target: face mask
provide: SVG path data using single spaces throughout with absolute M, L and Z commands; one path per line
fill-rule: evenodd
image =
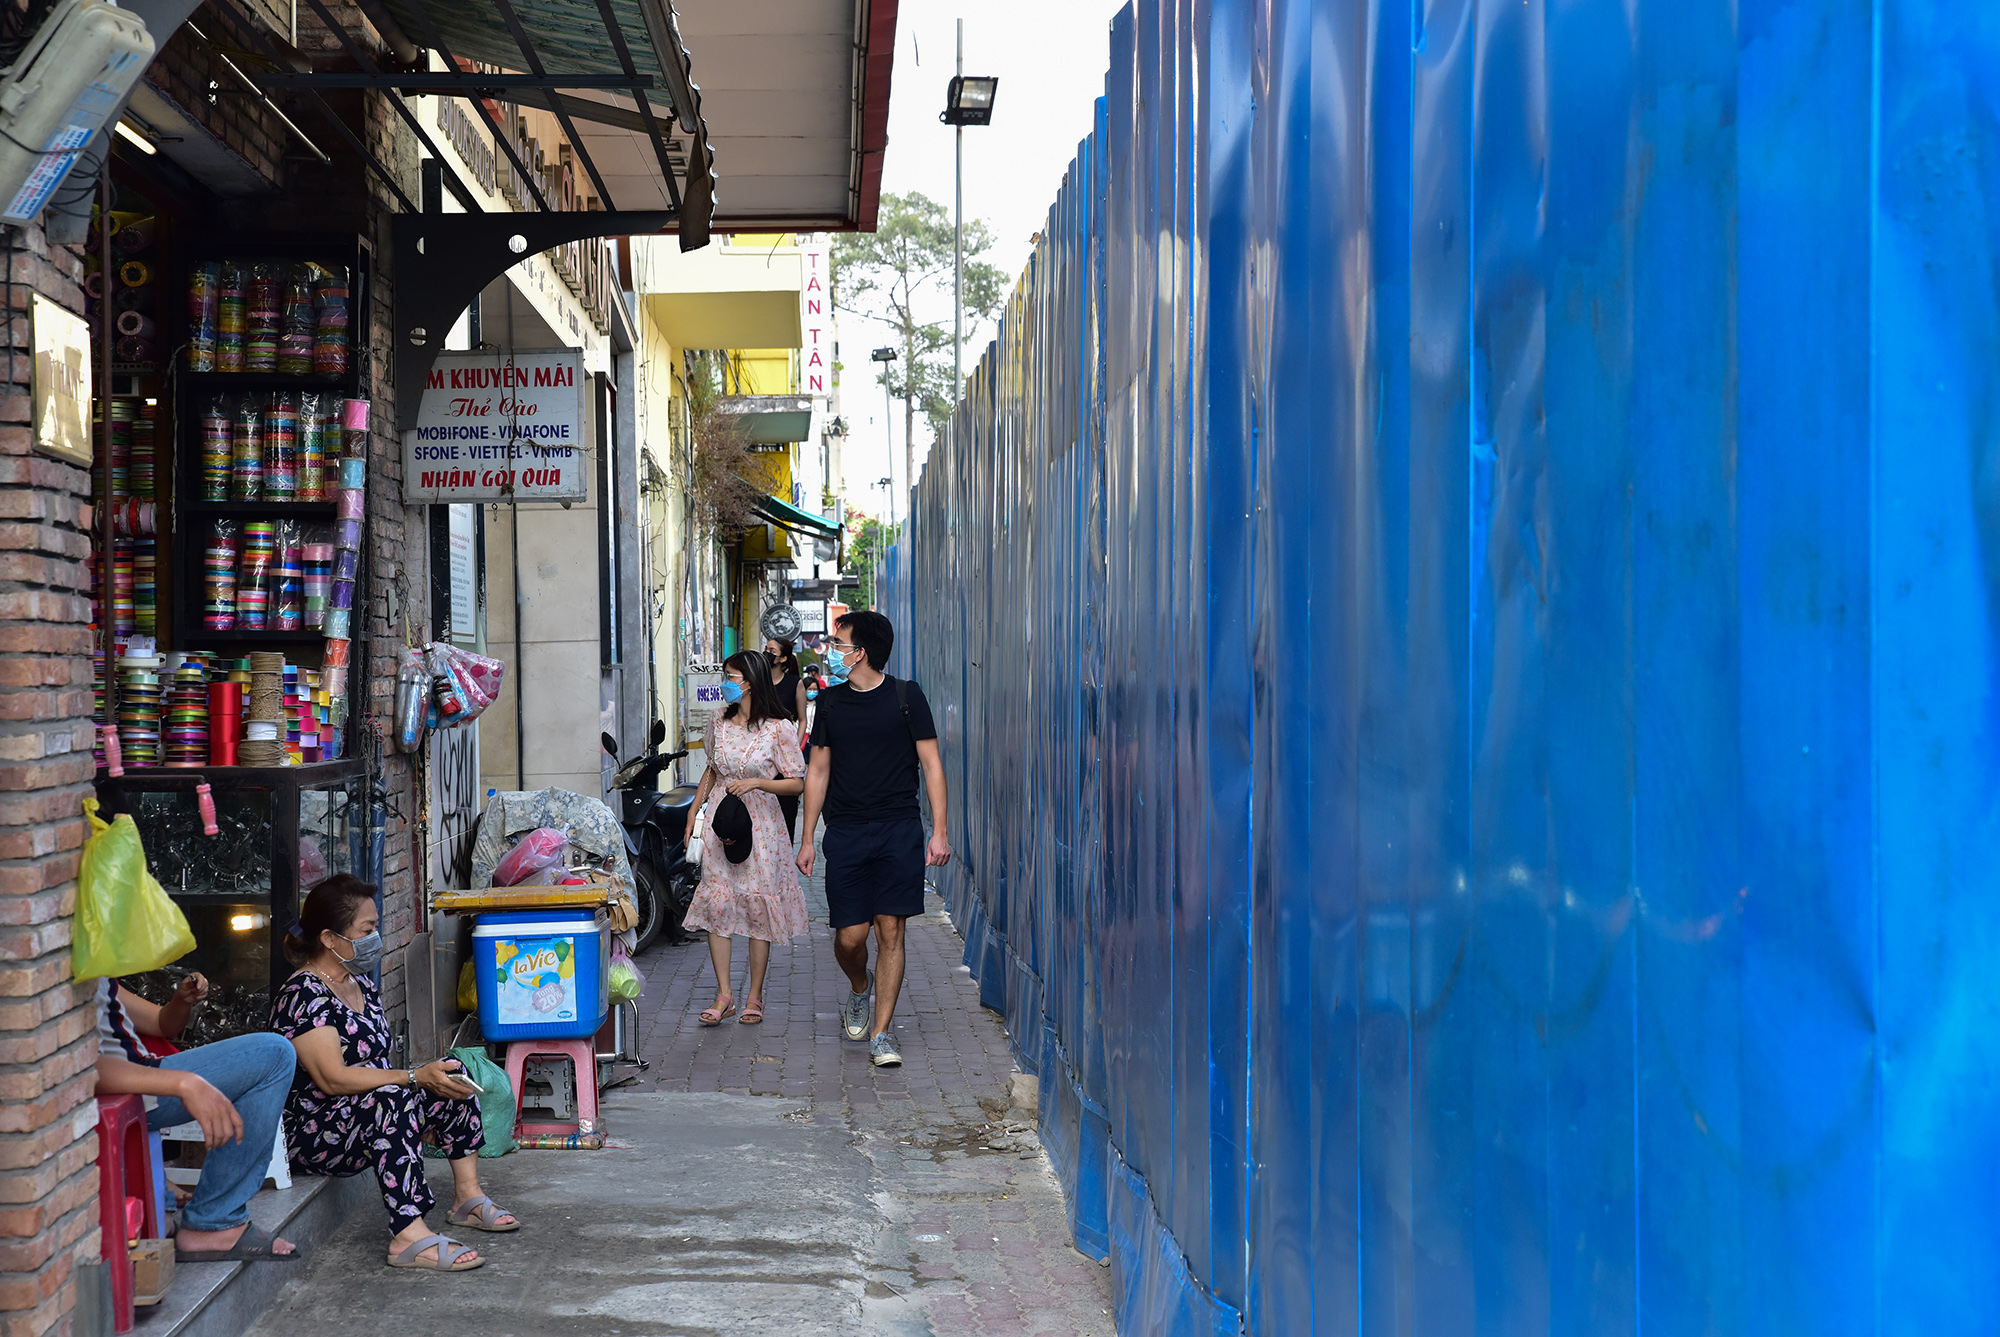
M 725 681 L 720 688 L 724 701 L 733 704 L 739 702 L 745 694 L 743 687 L 737 683 Z
M 844 653 L 834 653 L 829 656 L 827 668 L 833 682 L 838 683 L 846 680 L 849 673 L 849 666 Z
M 809 688 L 807 692 L 807 700 L 816 700 L 819 691 L 815 688 Z
M 343 964 L 351 976 L 372 974 L 380 965 L 383 955 L 383 943 L 379 930 L 374 930 L 357 940 L 337 933 L 354 948 L 354 957 Z

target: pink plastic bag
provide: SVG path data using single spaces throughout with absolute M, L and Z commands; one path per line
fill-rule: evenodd
M 502 857 L 494 869 L 493 886 L 520 886 L 534 875 L 563 863 L 569 843 L 566 832 L 555 828 L 539 828 L 524 835 L 507 854 Z

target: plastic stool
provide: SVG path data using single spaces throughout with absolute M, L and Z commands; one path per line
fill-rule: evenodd
M 596 1049 L 593 1037 L 567 1039 L 519 1040 L 507 1044 L 506 1070 L 516 1098 L 516 1133 L 526 1135 L 572 1136 L 581 1133 L 585 1124 L 600 1132 L 597 1099 Z M 519 1118 L 523 1100 L 525 1067 L 531 1057 L 567 1057 L 574 1066 L 578 1123 L 522 1123 Z
M 132 1331 L 134 1324 L 134 1291 L 129 1249 L 128 1202 L 137 1204 L 138 1237 L 159 1238 L 162 1225 L 155 1207 L 152 1143 L 146 1127 L 146 1113 L 142 1098 L 136 1095 L 97 1097 L 99 1133 L 99 1179 L 101 1255 L 110 1275 L 114 1328 L 119 1334 Z

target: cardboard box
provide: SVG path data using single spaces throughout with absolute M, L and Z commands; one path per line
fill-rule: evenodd
M 173 1282 L 175 1261 L 175 1247 L 172 1239 L 141 1239 L 130 1243 L 129 1248 L 133 1277 L 134 1305 L 148 1306 L 161 1304 Z

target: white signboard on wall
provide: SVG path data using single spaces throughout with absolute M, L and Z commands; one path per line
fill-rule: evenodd
M 829 247 L 823 233 L 816 240 L 801 247 L 803 286 L 801 293 L 801 337 L 799 391 L 817 399 L 830 402 L 835 386 L 833 316 L 828 280 Z
M 502 500 L 571 501 L 587 499 L 585 383 L 581 354 L 573 349 L 509 353 L 449 353 L 438 356 L 425 387 L 415 429 L 405 432 L 404 498 L 408 503 L 453 503 Z
M 722 694 L 723 674 L 720 668 L 700 669 L 691 667 L 684 673 L 685 695 L 682 714 L 683 745 L 697 749 L 704 748 L 707 729 L 714 715 L 726 704 Z

